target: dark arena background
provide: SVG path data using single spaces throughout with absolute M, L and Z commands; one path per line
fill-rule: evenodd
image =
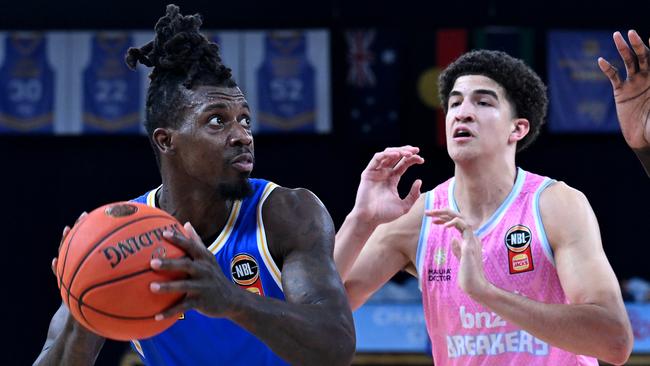
M 319 196 L 327 207 L 338 228 L 353 204 L 359 175 L 374 152 L 389 146 L 408 144 L 418 146 L 427 163 L 411 170 L 402 181 L 406 189 L 416 177 L 424 180 L 423 190 L 429 190 L 453 174 L 453 166 L 447 155 L 435 95 L 435 76 L 456 54 L 478 47 L 503 49 L 526 60 L 548 84 L 552 110 L 537 142 L 519 155 L 516 163 L 525 169 L 561 180 L 585 193 L 599 220 L 605 252 L 623 287 L 635 331 L 635 350 L 629 364 L 650 364 L 643 355 L 650 352 L 650 294 L 649 237 L 650 180 L 618 130 L 610 84 L 600 74 L 595 61 L 599 55 L 620 63 L 610 34 L 635 28 L 646 42 L 650 36 L 650 7 L 646 1 L 418 1 L 292 0 L 270 1 L 251 0 L 206 2 L 176 1 L 184 14 L 202 13 L 205 29 L 241 39 L 233 70 L 246 95 L 254 98 L 259 109 L 264 108 L 264 95 L 255 89 L 272 77 L 246 60 L 265 57 L 254 43 L 270 34 L 308 34 L 307 40 L 318 40 L 319 56 L 305 56 L 312 65 L 299 77 L 304 81 L 317 74 L 319 82 L 302 85 L 313 89 L 315 103 L 304 102 L 305 94 L 296 95 L 294 101 L 314 118 L 283 128 L 269 118 L 267 128 L 260 124 L 255 133 L 256 164 L 253 176 L 265 178 L 287 187 L 306 187 Z M 26 365 L 34 362 L 45 340 L 49 321 L 61 301 L 49 264 L 56 253 L 63 225 L 72 224 L 79 214 L 108 202 L 133 198 L 161 183 L 147 136 L 136 130 L 84 128 L 85 118 L 73 108 L 86 108 L 74 95 L 83 88 L 70 72 L 55 75 L 51 90 L 59 108 L 70 118 L 54 117 L 53 126 L 17 127 L 15 119 L 0 125 L 0 191 L 2 195 L 2 264 L 4 331 L 0 365 Z M 48 40 L 69 39 L 67 47 L 80 52 L 75 40 L 101 33 L 151 32 L 156 20 L 164 13 L 165 3 L 147 0 L 98 2 L 25 0 L 0 2 L 1 49 L 10 34 L 27 35 L 34 31 L 55 35 Z M 382 294 L 356 315 L 359 340 L 355 364 L 432 364 L 416 288 L 407 276 L 397 275 Z M 137 365 L 138 361 L 125 343 L 107 342 L 96 365 Z M 2 89 L 0 112 L 2 119 L 12 107 L 9 89 Z M 9 77 L 2 65 L 10 53 L 3 50 L 0 59 L 0 84 L 5 88 Z M 265 97 L 277 103 L 292 103 L 291 96 L 279 101 L 277 94 Z M 33 97 L 47 97 L 44 83 Z M 361 338 L 370 333 L 380 336 L 375 339 Z

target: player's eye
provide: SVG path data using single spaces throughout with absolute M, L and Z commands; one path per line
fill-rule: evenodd
M 246 116 L 244 116 L 240 119 L 240 123 L 246 127 L 249 128 L 251 127 L 251 121 L 250 117 Z
M 208 124 L 211 125 L 215 126 L 219 126 L 223 124 L 223 121 L 221 117 L 219 116 L 213 116 L 208 120 Z

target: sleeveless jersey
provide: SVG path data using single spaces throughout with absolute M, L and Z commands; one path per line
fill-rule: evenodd
M 119 33 L 113 34 L 100 32 L 92 37 L 91 57 L 87 67 L 83 73 L 83 120 L 85 133 L 140 133 L 140 117 L 141 101 L 140 94 L 141 82 L 139 74 L 130 70 L 124 62 L 124 55 L 133 43 L 132 37 L 127 33 Z
M 271 32 L 266 35 L 264 43 L 264 60 L 257 71 L 258 85 L 258 111 L 259 131 L 272 133 L 288 131 L 301 132 L 311 132 L 315 131 L 316 111 L 315 106 L 316 101 L 315 74 L 314 68 L 309 62 L 307 55 L 307 38 L 304 32 L 297 32 L 283 33 Z
M 132 346 L 140 355 L 146 365 L 287 365 L 260 340 L 228 319 L 207 317 L 191 309 L 187 312 L 172 326 L 163 332 L 148 339 L 132 341 Z M 261 179 L 249 179 L 253 189 L 252 195 L 233 204 L 230 215 L 222 232 L 208 248 L 214 255 L 225 276 L 239 286 L 257 294 L 284 300 L 281 283 L 281 273 L 272 258 L 267 245 L 265 230 L 262 220 L 262 208 L 265 200 L 278 185 Z M 155 207 L 155 194 L 160 187 L 136 199 L 135 202 L 144 203 Z
M 423 220 L 416 261 L 423 296 L 423 304 L 427 328 L 431 341 L 433 355 L 436 365 L 597 365 L 595 358 L 574 354 L 553 346 L 537 338 L 473 300 L 457 286 L 458 261 L 451 249 L 452 238 L 462 238 L 457 230 L 432 223 L 431 218 L 425 216 Z M 474 232 L 482 242 L 484 267 L 486 279 L 499 288 L 545 303 L 565 304 L 569 302 L 562 289 L 555 266 L 553 253 L 546 236 L 539 211 L 539 199 L 541 191 L 556 181 L 518 169 L 515 184 L 507 197 L 490 219 Z M 453 177 L 426 194 L 425 209 L 439 209 L 448 207 L 458 212 L 454 196 L 455 181 Z
M 5 40 L 4 61 L 0 68 L 0 133 L 30 132 L 49 133 L 53 132 L 55 74 L 48 60 L 47 53 L 48 45 L 46 39 L 42 33 L 9 33 Z

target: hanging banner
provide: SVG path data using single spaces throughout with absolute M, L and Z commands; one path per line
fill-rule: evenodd
M 325 133 L 330 131 L 329 62 L 329 37 L 326 31 L 289 31 L 251 32 L 246 34 L 244 42 L 245 52 L 244 60 L 245 92 L 253 113 L 253 131 L 261 133 Z
M 43 33 L 27 32 L 4 33 L 2 62 L 0 68 L 0 133 L 49 133 L 53 132 L 54 110 L 54 73 L 47 56 L 47 50 L 48 44 Z
M 548 34 L 547 42 L 548 48 L 547 58 L 549 99 L 549 130 L 553 132 L 615 132 L 619 131 L 611 84 L 598 67 L 597 60 L 599 56 L 603 57 L 614 64 L 624 75 L 624 68 L 612 40 L 611 32 L 595 31 L 590 32 L 564 31 L 553 31 Z
M 133 46 L 132 37 L 127 33 L 106 33 L 100 32 L 93 36 L 91 42 L 91 56 L 83 74 L 83 112 L 82 116 L 85 133 L 139 133 L 141 124 L 140 111 L 142 102 L 140 89 L 141 83 L 138 73 L 131 71 L 125 64 L 124 57 L 129 47 Z

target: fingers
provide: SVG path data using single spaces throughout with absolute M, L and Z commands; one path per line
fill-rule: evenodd
M 461 215 L 459 213 L 447 207 L 448 208 L 438 209 L 426 210 L 424 214 L 433 218 L 433 222 L 437 224 L 443 224 Z
M 52 259 L 51 265 L 51 269 L 56 278 L 57 276 L 58 278 L 57 274 L 57 268 L 58 260 L 56 257 Z
M 610 81 L 614 89 L 618 89 L 622 83 L 619 76 L 618 70 L 612 65 L 607 61 L 603 58 L 601 56 L 598 60 L 598 65 L 601 70 L 607 77 Z
M 60 252 L 61 247 L 65 240 L 71 229 L 69 226 L 65 226 L 63 230 L 62 235 L 59 246 L 57 251 Z
M 643 42 L 641 38 L 635 30 L 629 30 L 628 33 L 628 38 L 633 49 L 637 59 L 640 73 L 648 70 L 648 61 L 650 50 Z
M 399 176 L 404 174 L 408 168 L 416 164 L 423 164 L 425 159 L 416 154 L 408 156 L 404 157 L 399 160 L 393 169 L 393 173 Z
M 457 259 L 460 260 L 462 255 L 461 247 L 461 243 L 459 239 L 457 238 L 453 238 L 452 241 L 451 246 L 452 244 L 452 252 Z
M 198 291 L 196 281 L 188 279 L 189 280 L 183 280 L 160 282 L 154 282 L 150 283 L 150 290 L 155 293 L 170 293 L 179 292 L 190 293 L 194 293 Z
M 406 145 L 401 147 L 391 147 L 387 148 L 383 151 L 375 154 L 368 165 L 367 169 L 372 170 L 376 170 L 384 168 L 392 168 L 399 162 L 402 157 L 407 157 L 419 153 L 419 148 Z
M 75 222 L 75 225 L 85 218 L 88 214 L 88 213 L 84 211 L 85 212 L 82 212 L 80 216 L 79 216 Z
M 151 268 L 157 271 L 161 270 L 164 271 L 171 271 L 182 272 L 186 273 L 192 277 L 196 276 L 199 273 L 193 262 L 193 260 L 187 257 L 182 258 L 168 259 L 164 259 L 160 258 L 152 259 L 150 263 Z
M 159 314 L 155 315 L 155 320 L 159 321 L 168 318 L 173 317 L 177 317 L 179 314 L 184 313 L 193 308 L 193 305 L 191 300 L 185 297 L 182 301 Z
M 638 63 L 636 57 L 624 39 L 620 32 L 616 31 L 613 36 L 614 42 L 619 53 L 622 58 L 625 65 L 628 78 L 632 75 L 638 71 Z
M 413 205 L 421 195 L 420 188 L 421 190 L 422 181 L 418 178 L 412 185 L 410 190 L 408 194 L 404 199 L 403 201 L 407 204 L 409 208 L 413 206 Z
M 465 232 L 467 231 L 471 231 L 471 229 L 467 223 L 460 217 L 456 217 L 452 219 L 452 220 L 445 223 L 442 225 L 448 228 L 453 227 L 457 229 L 457 231 L 465 236 Z
M 171 243 L 184 250 L 190 257 L 195 259 L 202 258 L 206 258 L 206 253 L 211 254 L 205 247 L 201 239 L 196 233 L 190 223 L 188 221 L 184 226 L 190 237 L 186 237 L 177 231 L 167 231 L 163 232 L 163 237 Z

